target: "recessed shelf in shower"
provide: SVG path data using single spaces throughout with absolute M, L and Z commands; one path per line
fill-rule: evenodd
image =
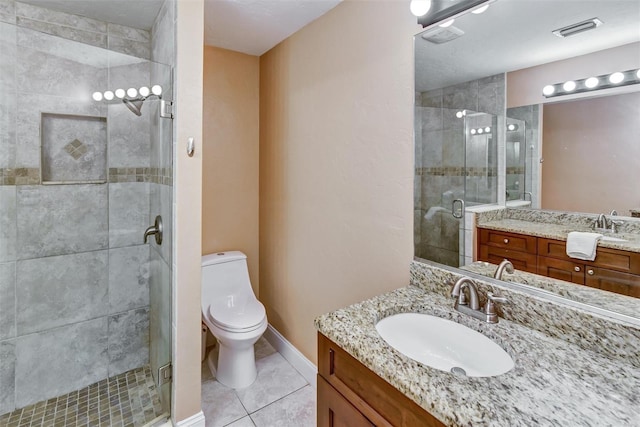
M 107 117 L 45 113 L 41 113 L 41 184 L 74 184 L 105 183 L 107 176 Z

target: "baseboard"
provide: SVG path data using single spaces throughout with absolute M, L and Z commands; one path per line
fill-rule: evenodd
M 174 425 L 177 427 L 205 427 L 205 419 L 204 415 L 202 411 L 179 422 Z
M 316 384 L 317 366 L 310 361 L 287 340 L 274 328 L 269 324 L 263 336 L 307 381 L 311 385 L 316 389 Z

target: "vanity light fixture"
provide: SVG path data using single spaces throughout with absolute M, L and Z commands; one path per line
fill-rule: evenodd
M 518 124 L 512 123 L 508 124 L 507 125 L 507 131 L 517 131 L 519 128 Z
M 478 135 L 487 134 L 491 133 L 491 127 L 487 126 L 485 127 L 483 127 L 473 128 L 469 131 L 471 135 Z
M 616 72 L 609 74 L 594 76 L 585 79 L 575 80 L 571 80 L 564 82 L 545 86 L 542 91 L 543 95 L 547 98 L 571 94 L 618 87 L 635 84 L 640 84 L 640 70 L 633 69 L 621 72 Z
M 119 88 L 114 91 L 109 90 L 102 92 L 95 92 L 91 95 L 93 99 L 98 102 L 103 100 L 110 101 L 114 100 L 114 98 L 123 99 L 127 99 L 131 101 L 137 100 L 143 98 L 145 99 L 150 96 L 154 95 L 160 98 L 163 91 L 162 86 L 158 85 L 154 85 L 150 88 L 146 86 L 143 86 L 138 89 L 132 87 L 126 90 Z
M 466 110 L 463 110 L 456 112 L 456 117 L 459 118 L 464 118 L 462 117 L 466 116 Z
M 420 17 L 426 15 L 429 11 L 431 7 L 431 0 L 411 0 L 410 5 L 410 10 L 414 16 Z

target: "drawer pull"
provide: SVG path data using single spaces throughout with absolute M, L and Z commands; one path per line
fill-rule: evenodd
M 594 271 L 595 270 L 589 269 L 587 272 L 587 274 L 593 276 L 595 274 Z
M 510 243 L 509 242 L 509 239 L 506 238 L 502 241 L 506 244 Z
M 580 272 L 581 270 L 581 268 L 577 266 L 575 266 L 574 269 L 576 272 Z

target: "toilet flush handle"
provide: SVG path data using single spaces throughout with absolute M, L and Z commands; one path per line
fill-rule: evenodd
M 158 245 L 162 245 L 163 233 L 163 225 L 161 215 L 157 215 L 155 219 L 154 225 L 147 228 L 144 233 L 144 242 L 146 245 L 149 235 L 155 235 L 155 240 Z

